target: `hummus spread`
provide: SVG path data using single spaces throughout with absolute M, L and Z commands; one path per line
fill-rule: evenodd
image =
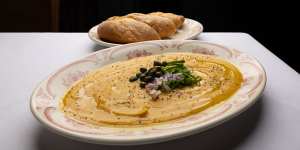
M 126 61 L 122 61 L 107 65 L 97 70 L 91 72 L 73 85 L 67 92 L 63 98 L 61 105 L 62 109 L 66 115 L 78 120 L 98 125 L 121 125 L 126 126 L 145 125 L 164 122 L 184 117 L 204 110 L 227 99 L 231 96 L 239 89 L 243 79 L 241 74 L 235 66 L 225 60 L 212 56 L 190 53 L 166 53 L 164 54 L 135 58 Z M 147 93 L 144 89 L 140 88 L 138 82 L 129 82 L 128 79 L 138 71 L 140 67 L 148 68 L 152 66 L 153 61 L 164 61 L 184 60 L 187 68 L 195 75 L 200 77 L 201 81 L 194 85 L 181 88 L 175 89 L 170 92 L 160 94 L 159 98 L 154 100 Z

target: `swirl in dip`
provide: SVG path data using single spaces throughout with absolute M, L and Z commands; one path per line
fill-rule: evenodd
M 233 65 L 225 60 L 212 56 L 190 53 L 164 53 L 166 54 L 155 55 L 130 59 L 126 61 L 122 61 L 107 65 L 97 70 L 91 72 L 73 85 L 67 92 L 62 100 L 61 107 L 67 116 L 85 122 L 97 125 L 111 125 L 115 126 L 119 125 L 126 126 L 146 125 L 155 123 L 159 123 L 180 118 L 200 112 L 210 107 L 227 99 L 235 93 L 239 88 L 243 80 L 242 76 L 238 69 Z M 130 82 L 127 80 L 137 73 L 140 68 L 151 68 L 154 61 L 173 61 L 176 60 L 184 60 L 184 64 L 194 76 L 198 76 L 201 80 L 195 84 L 173 89 L 167 92 L 162 92 L 159 96 L 154 99 L 149 94 L 145 88 L 141 88 L 139 82 Z

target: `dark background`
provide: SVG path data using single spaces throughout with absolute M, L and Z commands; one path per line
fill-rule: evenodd
M 200 21 L 203 25 L 206 32 L 245 32 L 250 34 L 270 50 L 299 72 L 300 70 L 300 61 L 297 55 L 298 48 L 294 45 L 297 43 L 296 28 L 296 23 L 298 19 L 296 4 L 289 1 L 271 1 L 253 0 L 249 1 L 241 0 L 200 0 L 196 1 L 186 0 L 97 0 L 44 0 L 8 1 L 6 0 L 1 2 L 0 9 L 0 32 L 87 32 L 93 26 L 111 16 L 118 15 L 123 15 L 133 12 L 139 12 L 146 13 L 156 11 L 172 12 Z

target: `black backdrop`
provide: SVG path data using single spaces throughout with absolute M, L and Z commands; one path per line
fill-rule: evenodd
M 93 26 L 99 23 L 109 17 L 115 15 L 122 15 L 133 12 L 144 12 L 144 13 L 156 11 L 173 12 L 200 21 L 204 26 L 206 32 L 245 32 L 250 34 L 265 46 L 295 69 L 300 73 L 300 63 L 297 44 L 298 35 L 296 33 L 298 19 L 300 18 L 298 14 L 299 5 L 294 2 L 287 0 L 282 0 L 278 1 L 274 0 L 186 0 L 41 0 L 4 0 L 0 2 L 0 32 L 22 32 L 51 31 L 53 23 L 50 20 L 56 17 L 51 17 L 52 6 L 53 2 L 58 2 L 60 7 L 59 10 L 59 27 L 58 31 L 65 32 L 87 32 Z
M 99 23 L 109 17 L 115 15 L 123 15 L 132 12 L 142 12 L 144 13 L 156 11 L 173 12 L 200 21 L 204 26 L 206 32 L 246 32 L 255 37 L 260 42 L 299 72 L 300 70 L 300 62 L 297 57 L 297 51 L 291 42 L 295 38 L 290 37 L 295 31 L 294 25 L 298 16 L 295 11 L 297 11 L 290 2 L 278 1 L 280 2 L 273 1 L 251 0 L 253 1 L 235 0 L 200 0 L 196 1 L 186 0 L 109 0 L 101 1 L 93 0 L 76 2 L 69 0 L 63 0 L 61 3 L 60 30 L 66 32 L 86 32 L 94 25 Z

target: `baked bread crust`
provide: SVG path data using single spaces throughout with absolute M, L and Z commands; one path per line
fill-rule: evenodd
M 148 14 L 136 13 L 132 13 L 125 16 L 114 16 L 109 18 L 98 25 L 97 32 L 99 38 L 105 41 L 116 43 L 120 43 L 122 44 L 136 42 L 151 40 L 158 40 L 162 38 L 166 38 L 176 33 L 177 28 L 182 26 L 184 21 L 184 17 L 170 13 L 155 12 Z
M 99 24 L 97 31 L 100 38 L 104 40 L 116 43 L 129 43 L 142 41 L 153 40 L 159 40 L 160 38 L 159 34 L 151 27 L 148 25 L 142 22 L 137 21 L 131 18 L 119 17 L 120 18 L 109 19 Z
M 176 33 L 176 27 L 172 20 L 169 19 L 164 17 L 152 15 L 145 14 L 139 13 L 132 13 L 125 16 L 147 24 L 153 28 L 157 31 L 161 38 L 165 38 L 170 36 Z
M 178 15 L 171 13 L 155 12 L 151 13 L 148 14 L 152 15 L 159 16 L 167 18 L 171 20 L 172 20 L 176 27 L 177 28 L 181 28 L 183 24 L 185 19 L 184 16 L 180 15 Z

